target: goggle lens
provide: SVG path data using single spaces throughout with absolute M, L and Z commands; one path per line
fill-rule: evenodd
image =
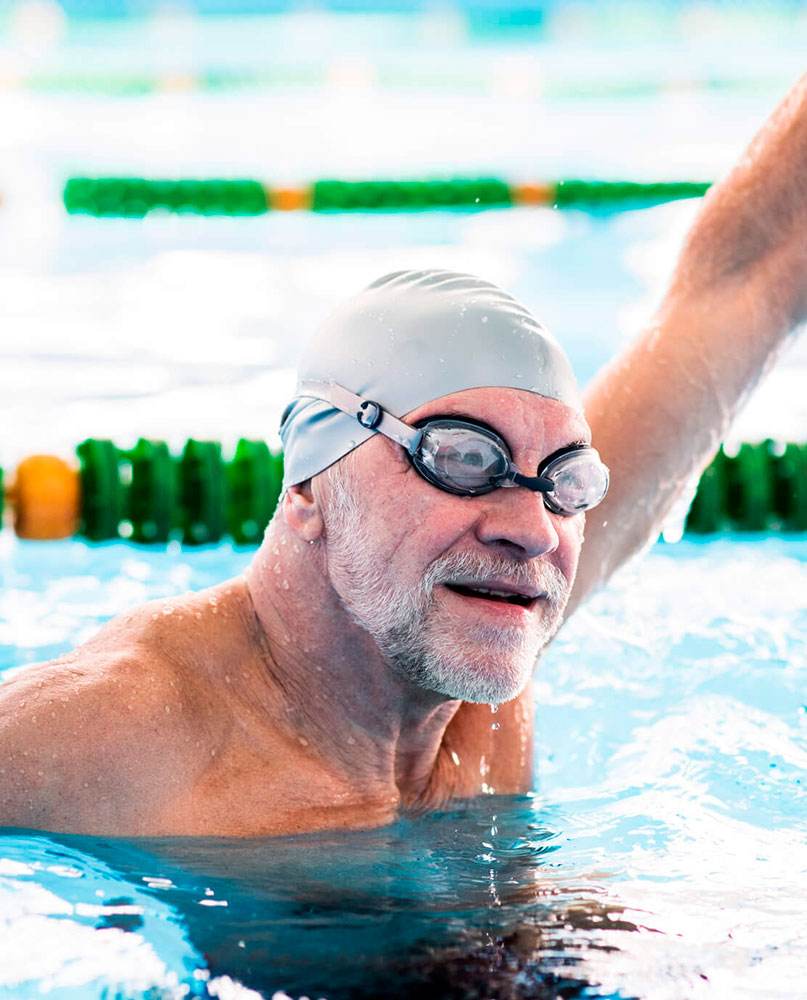
M 503 449 L 503 443 L 485 433 L 484 429 L 462 425 L 458 423 L 435 422 L 425 426 L 418 450 L 414 458 L 416 466 L 431 481 L 442 488 L 465 495 L 475 495 L 493 490 L 507 472 L 509 467 L 509 457 Z
M 599 504 L 605 497 L 609 483 L 608 469 L 601 461 L 596 451 L 589 447 L 579 447 L 563 453 L 541 467 L 540 474 L 552 480 L 555 485 L 553 490 L 545 495 L 545 501 L 548 507 L 557 513 L 569 516 L 588 510 Z
M 452 419 L 434 419 L 423 422 L 421 437 L 412 456 L 413 464 L 423 477 L 445 491 L 459 495 L 470 496 L 485 494 L 501 486 L 514 486 L 518 477 L 505 442 L 492 431 L 482 426 Z M 558 515 L 571 516 L 596 506 L 605 496 L 608 486 L 608 471 L 593 448 L 586 446 L 574 446 L 553 457 L 539 469 L 539 476 L 551 480 L 555 488 L 542 494 L 547 507 Z

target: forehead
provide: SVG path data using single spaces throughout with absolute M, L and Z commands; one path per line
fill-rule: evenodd
M 549 451 L 574 443 L 590 443 L 591 433 L 582 411 L 555 400 L 524 390 L 493 387 L 486 387 L 461 391 L 435 399 L 411 411 L 404 417 L 409 423 L 434 415 L 457 415 L 479 420 L 491 426 L 515 449 L 531 447 Z

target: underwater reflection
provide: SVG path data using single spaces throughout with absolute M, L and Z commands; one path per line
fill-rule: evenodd
M 591 950 L 619 951 L 619 936 L 643 929 L 604 886 L 608 875 L 577 870 L 562 863 L 562 838 L 528 796 L 484 801 L 380 830 L 340 832 L 259 840 L 165 839 L 118 841 L 71 837 L 56 838 L 104 860 L 126 881 L 171 907 L 214 980 L 225 975 L 268 997 L 281 990 L 290 996 L 341 1000 L 382 997 L 457 1000 L 608 996 L 587 980 L 581 966 Z M 106 916 L 103 926 L 134 930 L 122 884 L 117 898 L 123 919 Z M 148 916 L 138 930 L 148 936 Z

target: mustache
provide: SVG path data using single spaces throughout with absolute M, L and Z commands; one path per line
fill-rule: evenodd
M 480 553 L 464 552 L 447 554 L 436 559 L 427 569 L 421 581 L 421 589 L 425 597 L 430 598 L 435 587 L 459 575 L 482 584 L 493 577 L 504 578 L 518 588 L 535 589 L 545 592 L 549 602 L 555 604 L 564 601 L 567 596 L 570 584 L 565 575 L 553 564 L 546 562 L 525 563 Z

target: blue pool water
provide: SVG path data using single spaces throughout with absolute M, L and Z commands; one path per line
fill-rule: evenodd
M 251 841 L 97 839 L 6 830 L 0 837 L 0 996 L 76 998 L 208 996 L 268 999 L 277 993 L 342 1000 L 365 997 L 802 997 L 807 939 L 807 702 L 805 698 L 807 631 L 807 541 L 727 539 L 706 544 L 659 545 L 580 611 L 544 656 L 535 679 L 537 787 L 531 797 L 487 798 L 382 830 Z M 28 544 L 5 540 L 0 555 L 0 676 L 67 650 L 132 602 L 208 585 L 242 569 L 250 555 L 224 547 L 193 553 L 65 543 Z
M 611 216 L 523 209 L 475 214 L 321 217 L 302 214 L 242 220 L 155 217 L 139 222 L 66 217 L 59 202 L 62 183 L 72 173 L 255 177 L 290 185 L 325 176 L 390 177 L 492 174 L 513 178 L 712 179 L 726 170 L 802 67 L 807 21 L 794 4 L 732 5 L 551 4 L 536 30 L 483 32 L 454 7 L 418 5 L 418 17 L 344 18 L 302 4 L 281 18 L 213 19 L 186 17 L 193 5 L 130 4 L 153 18 L 67 24 L 54 3 L 27 4 L 43 21 L 15 15 L 16 2 L 0 16 L 0 288 L 0 463 L 6 471 L 35 450 L 69 455 L 85 436 L 110 436 L 124 448 L 141 435 L 169 440 L 273 437 L 303 341 L 342 298 L 387 270 L 433 265 L 477 272 L 515 292 L 560 337 L 584 383 L 653 313 L 696 205 L 680 203 Z M 342 998 L 633 997 L 659 999 L 804 997 L 807 944 L 807 696 L 807 540 L 729 539 L 657 546 L 578 613 L 543 658 L 535 681 L 537 785 L 532 797 L 487 799 L 379 831 L 262 841 L 114 841 L 5 830 L 0 836 L 0 997 L 105 1000 L 203 995 L 251 1000 L 275 995 Z M 0 533 L 0 677 L 73 648 L 115 613 L 143 600 L 215 583 L 242 570 L 250 555 L 226 547 L 196 552 L 17 541 Z M 801 339 L 777 367 L 732 431 L 733 438 L 807 440 L 807 340 Z M 185 75 L 243 71 L 246 85 L 197 90 Z M 115 93 L 114 74 L 152 80 L 151 90 Z M 25 86 L 37 76 L 74 82 L 63 89 Z

